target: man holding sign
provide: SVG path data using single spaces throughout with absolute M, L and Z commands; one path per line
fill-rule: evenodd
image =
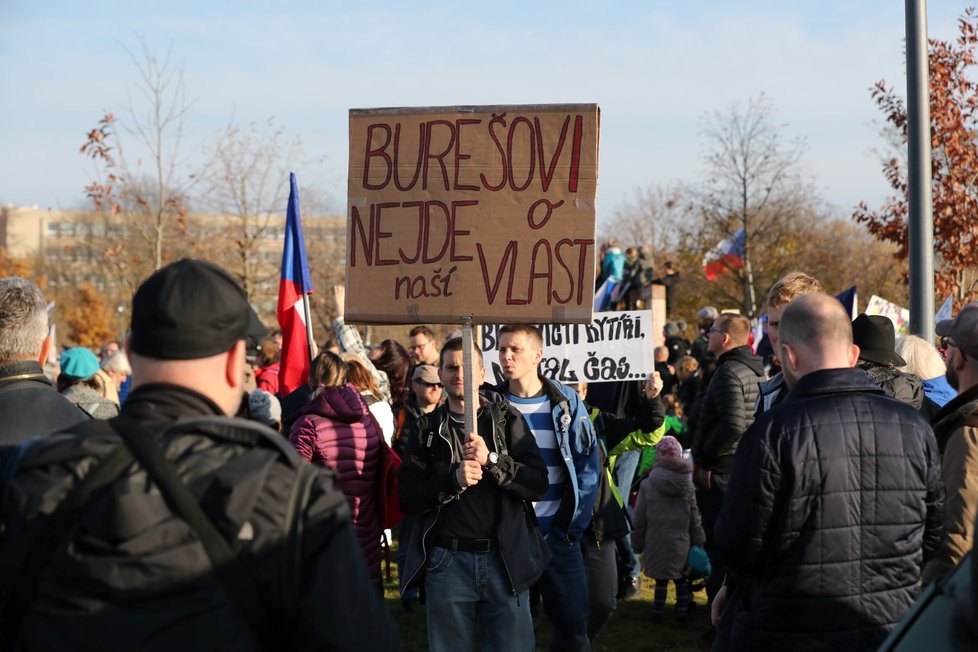
M 549 483 L 543 499 L 533 503 L 538 523 L 553 556 L 540 582 L 546 613 L 555 627 L 550 650 L 589 650 L 587 627 L 590 607 L 580 538 L 589 524 L 597 493 L 599 477 L 598 451 L 594 429 L 583 402 L 574 390 L 558 382 L 542 377 L 537 370 L 543 356 L 543 337 L 535 327 L 527 325 L 510 325 L 500 329 L 499 360 L 506 381 L 497 388 L 526 419 L 547 466 Z
M 442 348 L 439 375 L 447 395 L 447 402 L 418 420 L 415 432 L 405 432 L 406 454 L 398 473 L 401 510 L 407 515 L 420 514 L 420 522 L 413 529 L 405 566 L 405 589 L 424 581 L 427 604 L 428 645 L 431 652 L 473 650 L 478 621 L 481 650 L 531 651 L 535 644 L 527 590 L 542 574 L 547 554 L 527 512 L 531 508 L 524 501 L 541 499 L 547 486 L 547 471 L 536 443 L 519 414 L 493 394 L 483 399 L 476 416 L 477 433 L 464 433 L 464 392 L 462 339 L 452 339 Z M 485 377 L 480 350 L 474 349 L 473 383 L 480 386 Z

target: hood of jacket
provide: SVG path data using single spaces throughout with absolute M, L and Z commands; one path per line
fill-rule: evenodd
M 978 411 L 978 384 L 961 393 L 949 402 L 932 418 L 931 422 L 940 451 L 943 453 L 948 437 L 965 423 L 973 412 Z
M 941 407 L 953 400 L 957 395 L 956 391 L 949 384 L 945 376 L 941 376 L 931 379 L 925 379 L 922 381 L 925 395 Z
M 747 367 L 757 375 L 762 378 L 765 373 L 762 359 L 752 353 L 749 346 L 743 345 L 734 348 L 720 356 L 717 363 L 718 365 L 725 364 L 732 362 L 737 362 Z
M 873 382 L 880 386 L 887 395 L 919 410 L 924 400 L 924 390 L 922 381 L 914 375 L 885 367 L 876 366 L 863 368 Z
M 687 460 L 681 460 L 681 464 L 677 465 L 671 464 L 666 465 L 657 461 L 649 475 L 649 480 L 656 491 L 665 496 L 673 497 L 685 495 L 689 489 L 690 477 L 690 466 Z
M 341 386 L 325 388 L 322 394 L 310 400 L 308 404 L 300 410 L 300 416 L 310 414 L 345 423 L 355 423 L 360 421 L 369 414 L 369 410 L 358 390 L 348 383 Z

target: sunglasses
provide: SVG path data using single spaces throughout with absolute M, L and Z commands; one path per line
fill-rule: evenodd
M 441 388 L 444 386 L 440 383 L 431 383 L 420 380 L 416 380 L 415 382 L 420 385 L 430 388 Z

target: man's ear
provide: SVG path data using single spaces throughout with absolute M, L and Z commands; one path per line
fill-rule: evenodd
M 850 368 L 855 367 L 858 361 L 859 355 L 861 351 L 858 345 L 852 344 L 849 354 L 849 360 L 848 360 Z
M 237 389 L 241 389 L 244 384 L 244 375 L 246 362 L 245 355 L 245 348 L 246 344 L 244 340 L 238 340 L 233 347 L 229 350 L 226 363 L 226 381 L 229 387 Z
M 47 361 L 53 345 L 53 340 L 50 334 L 44 338 L 41 344 L 38 360 L 39 364 L 44 367 Z
M 543 355 L 542 346 L 538 346 L 536 347 L 535 358 L 535 364 L 539 365 L 541 363 Z

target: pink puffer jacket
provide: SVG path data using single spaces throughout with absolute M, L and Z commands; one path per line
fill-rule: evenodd
M 380 543 L 381 529 L 375 492 L 382 435 L 380 429 L 357 390 L 350 383 L 339 387 L 328 388 L 319 396 L 311 400 L 300 412 L 289 433 L 289 440 L 301 456 L 310 462 L 332 468 L 337 472 L 339 487 L 346 496 L 352 512 L 352 520 L 372 578 L 376 581 L 381 580 L 380 566 L 381 552 Z

